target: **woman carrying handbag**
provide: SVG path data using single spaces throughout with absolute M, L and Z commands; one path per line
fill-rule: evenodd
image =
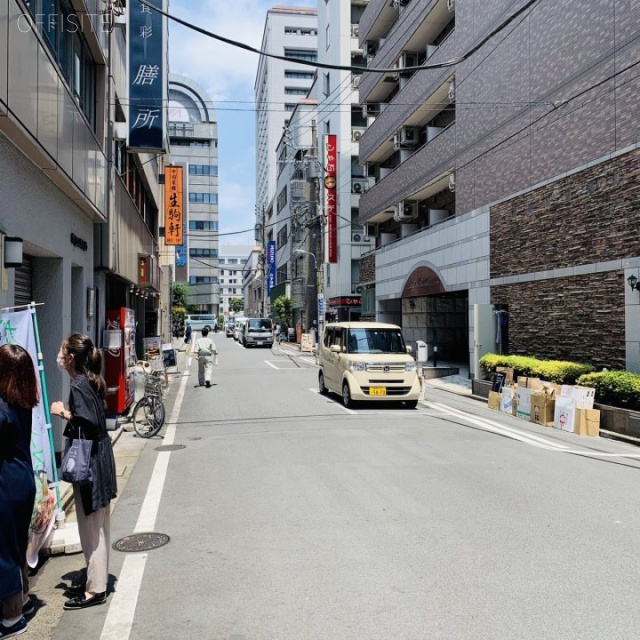
M 72 440 L 91 440 L 90 455 L 90 479 L 83 478 L 78 482 L 73 482 L 74 497 L 81 543 L 87 565 L 86 583 L 68 591 L 76 595 L 64 603 L 64 608 L 70 610 L 81 609 L 106 602 L 110 543 L 110 501 L 117 496 L 115 461 L 110 438 L 107 430 L 104 408 L 105 382 L 102 376 L 102 356 L 88 336 L 76 333 L 71 335 L 62 343 L 57 360 L 58 366 L 71 376 L 71 385 L 68 408 L 60 401 L 51 403 L 51 413 L 68 421 L 63 435 Z

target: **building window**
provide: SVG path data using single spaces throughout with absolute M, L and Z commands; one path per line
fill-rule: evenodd
M 210 176 L 218 176 L 218 167 L 215 165 L 211 165 L 189 164 L 189 175 Z
M 286 58 L 304 60 L 304 61 L 315 62 L 317 61 L 317 52 L 313 50 L 298 49 L 284 48 L 284 55 Z
M 215 193 L 209 193 L 189 192 L 189 202 L 196 204 L 218 204 L 218 195 Z
M 309 80 L 313 80 L 314 76 L 314 72 L 297 71 L 289 70 L 285 70 L 285 79 L 296 79 Z
M 53 56 L 70 88 L 72 95 L 94 130 L 96 125 L 96 85 L 97 65 L 82 34 L 83 29 L 89 28 L 89 22 L 86 18 L 86 14 L 78 15 L 73 9 L 69 0 L 33 0 L 25 3 L 34 20 L 36 30 L 40 33 Z
M 211 221 L 189 220 L 189 231 L 201 231 L 218 232 L 218 221 Z
M 189 276 L 189 284 L 217 284 L 217 277 L 213 276 Z
M 290 112 L 294 111 L 296 106 L 295 104 L 287 103 L 285 103 L 284 108 L 285 111 Z
M 198 140 L 178 138 L 170 138 L 170 145 L 196 148 L 209 147 L 217 147 L 217 139 L 208 139 Z
M 200 257 L 217 258 L 218 250 L 216 249 L 191 248 L 189 250 L 189 257 Z
M 277 209 L 278 213 L 286 206 L 287 202 L 287 187 L 285 186 L 282 190 L 278 196 L 277 201 Z

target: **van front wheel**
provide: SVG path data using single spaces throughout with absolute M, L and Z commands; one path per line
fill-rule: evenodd
M 319 393 L 322 395 L 326 395 L 328 394 L 328 390 L 325 385 L 323 372 L 321 371 L 320 370 L 318 379 L 319 389 Z
M 342 389 L 342 393 L 343 405 L 347 408 L 353 408 L 354 402 L 351 397 L 348 382 L 344 381 Z

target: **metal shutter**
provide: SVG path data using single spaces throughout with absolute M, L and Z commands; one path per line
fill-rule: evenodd
M 15 288 L 14 305 L 18 306 L 23 305 L 28 305 L 33 300 L 32 289 L 33 267 L 33 258 L 25 254 L 23 257 L 23 264 L 15 269 Z

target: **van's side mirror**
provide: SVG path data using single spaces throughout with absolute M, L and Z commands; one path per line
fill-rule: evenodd
M 413 350 L 411 346 L 406 346 L 406 350 L 408 354 L 412 354 Z
M 340 345 L 334 344 L 330 346 L 330 351 L 336 353 L 341 353 L 342 350 Z

